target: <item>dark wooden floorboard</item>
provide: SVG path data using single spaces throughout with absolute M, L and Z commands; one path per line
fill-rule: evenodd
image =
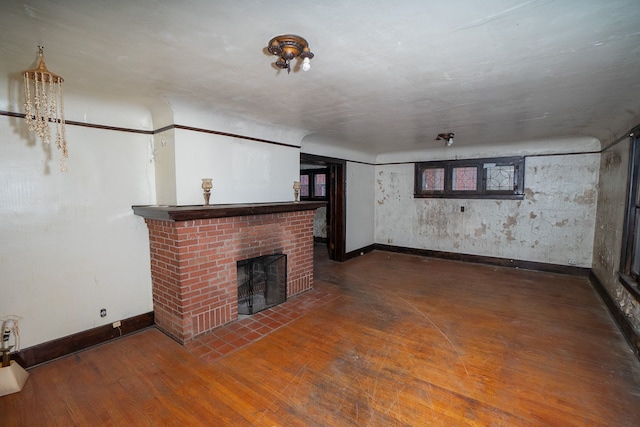
M 315 290 L 333 294 L 324 304 L 253 343 L 208 363 L 153 328 L 33 369 L 22 392 L 0 398 L 0 424 L 8 426 L 133 425 L 350 426 L 640 426 L 640 365 L 586 278 L 435 259 L 376 251 L 345 263 L 329 262 L 320 248 L 316 259 Z M 297 296 L 284 303 L 295 307 Z

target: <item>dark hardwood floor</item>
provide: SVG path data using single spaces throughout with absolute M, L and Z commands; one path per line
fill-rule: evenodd
M 192 353 L 153 328 L 30 370 L 30 377 L 22 392 L 0 398 L 0 425 L 7 426 L 146 426 L 180 425 L 243 426 L 640 426 L 640 364 L 586 278 L 458 262 L 376 251 L 341 264 L 327 260 L 322 249 L 317 252 L 315 288 L 311 291 L 333 296 L 314 309 L 253 342 L 209 361 Z M 304 300 L 302 295 L 285 302 L 289 308 Z

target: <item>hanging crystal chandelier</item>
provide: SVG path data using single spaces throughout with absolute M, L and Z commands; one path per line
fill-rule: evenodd
M 51 144 L 51 135 L 50 122 L 55 125 L 55 146 L 62 151 L 61 168 L 63 172 L 67 170 L 65 160 L 68 156 L 65 128 L 63 88 L 64 79 L 48 70 L 44 61 L 43 47 L 38 45 L 39 55 L 39 63 L 38 68 L 23 72 L 25 97 L 25 117 L 29 131 L 35 132 L 46 144 Z

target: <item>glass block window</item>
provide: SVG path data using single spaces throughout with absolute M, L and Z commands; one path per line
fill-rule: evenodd
M 477 171 L 478 171 L 477 167 L 454 167 L 452 171 L 452 191 L 476 191 L 478 182 L 477 181 L 478 175 Z

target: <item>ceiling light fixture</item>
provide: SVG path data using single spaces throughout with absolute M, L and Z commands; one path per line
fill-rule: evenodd
M 436 140 L 445 140 L 445 145 L 448 147 L 452 145 L 453 145 L 454 136 L 455 134 L 451 132 L 447 133 L 442 133 L 438 134 Z
M 303 60 L 302 67 L 303 71 L 308 71 L 310 68 L 310 60 L 315 56 L 310 51 L 307 41 L 302 37 L 295 35 L 281 35 L 273 38 L 269 41 L 268 50 L 270 53 L 279 57 L 275 64 L 278 67 L 282 69 L 286 69 L 289 74 L 291 70 L 290 62 L 297 57 L 302 58 Z
M 48 70 L 44 61 L 43 47 L 38 45 L 39 61 L 38 69 L 23 71 L 25 99 L 25 117 L 29 131 L 35 132 L 47 145 L 51 143 L 51 132 L 49 124 L 54 123 L 56 130 L 55 139 L 56 147 L 62 151 L 61 171 L 66 171 L 65 160 L 68 156 L 65 128 L 63 88 L 64 79 Z

